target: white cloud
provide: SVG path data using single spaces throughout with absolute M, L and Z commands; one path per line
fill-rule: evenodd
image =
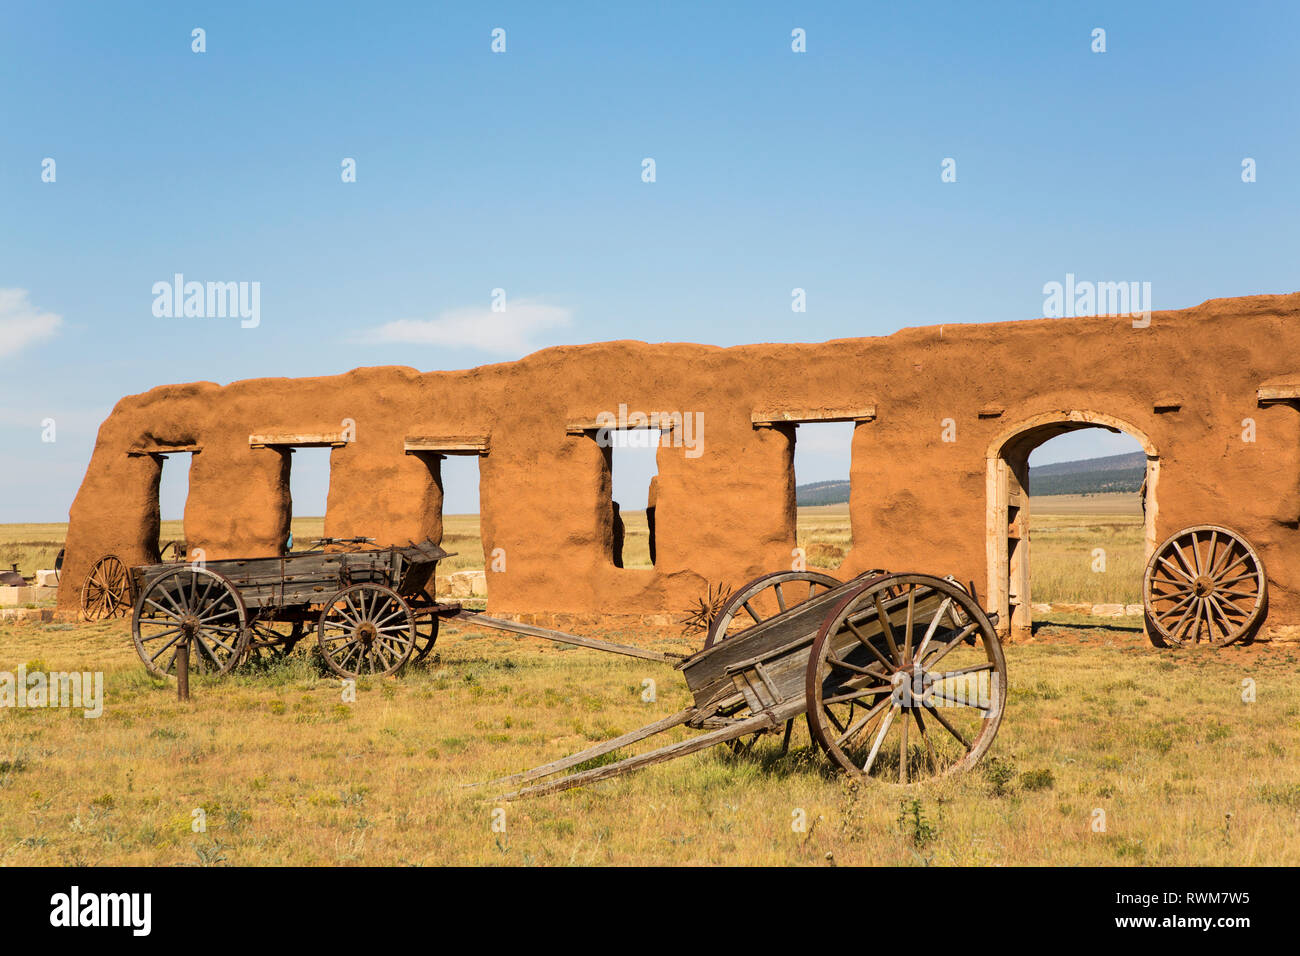
M 62 324 L 62 317 L 56 314 L 40 311 L 28 301 L 28 291 L 21 289 L 0 289 L 0 358 L 15 354 L 30 345 L 52 336 Z
M 496 312 L 488 308 L 462 308 L 445 311 L 433 319 L 405 319 L 389 322 L 360 334 L 359 341 L 376 344 L 406 344 L 469 348 L 500 354 L 521 355 L 543 347 L 546 343 L 536 338 L 540 333 L 570 327 L 573 312 L 567 308 L 547 305 L 534 300 L 508 300 L 504 311 Z

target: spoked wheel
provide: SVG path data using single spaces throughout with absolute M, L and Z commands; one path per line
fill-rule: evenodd
M 1250 638 L 1262 620 L 1267 608 L 1267 587 L 1265 569 L 1256 551 L 1240 534 L 1215 524 L 1186 528 L 1169 537 L 1154 552 L 1145 572 L 1143 594 L 1150 639 L 1158 646 L 1180 646 L 1205 642 L 1220 647 Z
M 137 653 L 150 671 L 159 676 L 175 675 L 176 653 L 182 643 L 189 642 L 189 666 L 193 672 L 223 674 L 229 673 L 245 654 L 249 634 L 245 604 L 234 585 L 218 572 L 187 565 L 164 573 L 145 588 L 136 605 L 132 629 Z
M 276 621 L 253 619 L 249 625 L 249 639 L 247 649 L 247 657 L 250 661 L 254 660 L 267 662 L 287 656 L 304 636 L 305 626 L 302 621 Z
M 96 621 L 127 616 L 131 609 L 132 603 L 130 578 L 126 566 L 116 555 L 108 554 L 96 561 L 83 583 L 81 591 L 81 613 L 84 620 Z
M 438 636 L 440 621 L 438 615 L 430 615 L 417 621 L 416 626 L 416 648 L 413 657 L 414 662 L 423 662 L 434 646 Z
M 815 571 L 781 571 L 761 576 L 750 582 L 729 598 L 712 621 L 704 645 L 705 649 L 734 633 L 770 619 L 790 607 L 803 603 L 819 594 L 840 586 L 841 582 L 827 573 Z
M 1006 669 L 1000 642 L 986 615 L 966 591 L 951 581 L 921 574 L 897 574 L 874 578 L 847 594 L 826 618 L 812 646 L 807 674 L 807 719 L 812 737 L 838 766 L 852 774 L 903 784 L 916 783 L 973 766 L 988 750 L 1000 726 L 1006 699 Z
M 411 656 L 416 644 L 416 626 L 410 608 L 397 592 L 382 584 L 365 583 L 344 588 L 331 598 L 321 615 L 318 626 L 318 638 L 322 653 L 329 667 L 341 676 L 353 678 L 365 675 L 386 676 L 399 670 Z
M 428 655 L 436 642 L 439 633 L 440 619 L 435 613 L 416 618 L 415 624 L 416 630 L 416 645 L 412 659 L 414 663 L 422 662 Z M 434 599 L 425 589 L 420 593 L 424 601 L 430 604 L 436 603 Z
M 778 571 L 763 575 L 751 581 L 728 599 L 711 623 L 704 644 L 705 648 L 758 624 L 762 623 L 789 609 L 840 586 L 841 582 L 823 571 Z M 750 751 L 761 734 L 756 734 L 747 738 L 728 741 L 727 745 L 735 754 Z M 786 725 L 783 740 L 783 750 L 788 749 L 794 721 L 789 721 Z M 744 716 L 740 713 L 732 716 Z

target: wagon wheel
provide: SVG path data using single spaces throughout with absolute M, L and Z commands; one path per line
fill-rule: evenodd
M 350 678 L 364 675 L 385 676 L 398 671 L 411 656 L 416 644 L 416 626 L 410 608 L 398 593 L 384 584 L 363 583 L 346 587 L 331 598 L 322 612 L 318 626 L 318 637 L 322 653 L 329 667 L 341 676 Z
M 740 623 L 746 629 L 769 620 L 785 610 L 803 603 L 818 595 L 840 586 L 841 582 L 823 571 L 777 571 L 763 575 L 751 581 L 730 597 L 711 622 L 705 639 L 704 648 L 735 635 L 739 630 L 727 633 L 733 623 Z M 744 753 L 750 750 L 762 734 L 755 734 L 747 738 L 728 741 L 727 746 L 735 753 Z M 788 747 L 793 727 L 792 720 L 787 722 L 783 742 L 783 750 Z
M 1144 574 L 1143 598 L 1150 639 L 1158 646 L 1181 646 L 1188 643 L 1208 643 L 1221 647 L 1249 638 L 1262 620 L 1267 608 L 1267 588 L 1265 568 L 1254 548 L 1239 534 L 1216 524 L 1185 528 L 1166 539 L 1154 552 Z
M 954 582 L 922 574 L 898 574 L 872 579 L 848 593 L 827 616 L 812 646 L 806 680 L 807 716 L 811 736 L 837 765 L 852 774 L 908 784 L 972 767 L 989 748 L 1001 723 L 1006 697 L 1006 668 L 1001 646 L 993 626 L 973 598 Z
M 84 620 L 96 621 L 126 616 L 132 606 L 130 577 L 125 565 L 116 555 L 108 554 L 96 561 L 83 583 L 81 591 L 81 613 Z
M 788 608 L 802 603 L 817 595 L 840 586 L 841 582 L 827 573 L 815 571 L 782 571 L 763 575 L 751 581 L 728 599 L 711 623 L 705 639 L 704 649 L 728 637 L 728 629 L 738 616 L 747 628 L 770 619 Z
M 416 619 L 416 648 L 413 657 L 414 662 L 423 662 L 435 644 L 439 634 L 440 618 L 435 613 L 428 616 Z
M 139 656 L 149 670 L 159 676 L 173 675 L 176 669 L 176 652 L 182 643 L 188 641 L 190 669 L 202 673 L 226 674 L 236 666 L 246 651 L 249 634 L 245 604 L 235 586 L 224 576 L 208 569 L 185 565 L 164 573 L 146 587 L 136 604 L 132 626 L 134 642 Z
M 186 543 L 181 540 L 171 540 L 160 549 L 160 561 L 181 562 L 185 560 L 188 553 L 188 549 Z M 172 553 L 171 559 L 166 557 L 169 548 Z
M 437 615 L 430 614 L 426 616 L 415 616 L 416 645 L 410 662 L 415 663 L 421 662 L 426 658 L 436 642 L 439 631 L 440 621 Z M 420 603 L 435 604 L 436 600 L 427 589 L 421 589 L 418 596 Z
M 253 619 L 249 625 L 249 638 L 246 657 L 250 660 L 269 661 L 286 657 L 304 636 L 305 626 L 302 621 L 283 622 L 279 621 Z M 289 627 L 287 633 L 279 628 Z

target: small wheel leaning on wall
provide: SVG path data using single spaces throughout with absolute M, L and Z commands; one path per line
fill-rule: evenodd
M 922 574 L 894 574 L 873 578 L 851 591 L 829 612 L 812 646 L 806 678 L 807 720 L 812 738 L 838 766 L 852 774 L 907 785 L 972 767 L 990 747 L 1002 720 L 1006 698 L 1006 666 L 1000 642 L 991 623 L 971 595 L 952 581 Z
M 319 646 L 328 666 L 342 677 L 385 676 L 396 672 L 410 659 L 416 643 L 416 628 L 413 614 L 404 599 L 390 587 L 376 583 L 362 583 L 346 587 L 330 598 L 321 614 L 318 625 Z
M 1143 584 L 1143 598 L 1149 637 L 1155 646 L 1170 647 L 1206 643 L 1221 647 L 1252 638 L 1267 612 L 1267 585 L 1265 568 L 1257 552 L 1242 535 L 1219 525 L 1198 525 L 1175 532 L 1155 549 L 1146 568 Z
M 176 672 L 176 653 L 182 643 L 189 642 L 189 666 L 193 672 L 223 675 L 230 672 L 246 654 L 249 632 L 246 607 L 236 587 L 223 575 L 205 568 L 183 565 L 156 577 L 143 591 L 136 604 L 132 624 L 133 638 L 138 654 L 149 671 L 159 676 L 174 676 Z
M 130 577 L 124 562 L 114 554 L 106 554 L 95 562 L 82 585 L 80 601 L 82 618 L 87 621 L 97 621 L 127 616 L 132 607 L 131 584 Z

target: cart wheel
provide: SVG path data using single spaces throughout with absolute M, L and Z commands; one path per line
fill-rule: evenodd
M 162 546 L 159 553 L 159 558 L 160 562 L 182 562 L 186 560 L 188 553 L 188 549 L 186 543 L 180 540 L 173 540 Z M 170 548 L 172 553 L 171 557 L 167 559 L 167 553 Z
M 436 643 L 439 631 L 440 619 L 437 615 L 430 615 L 416 621 L 416 649 L 413 658 L 414 662 L 423 662 Z
M 305 625 L 300 621 L 287 622 L 254 620 L 249 625 L 250 634 L 247 650 L 247 660 L 271 661 L 282 658 L 288 655 L 304 635 Z M 287 626 L 289 631 L 282 630 Z
M 81 614 L 85 621 L 96 621 L 126 616 L 132 606 L 130 577 L 125 565 L 116 555 L 109 554 L 102 557 L 93 565 L 82 586 L 81 593 Z
M 703 645 L 705 649 L 736 635 L 816 596 L 840 586 L 841 582 L 827 573 L 816 571 L 782 571 L 765 574 L 749 582 L 727 600 L 711 623 Z M 736 754 L 748 753 L 762 734 L 756 734 L 749 737 L 727 741 L 726 746 Z M 793 719 L 786 724 L 783 747 L 788 748 L 793 726 Z M 733 623 L 741 626 L 732 630 Z M 735 716 L 744 716 L 739 712 Z
M 386 676 L 399 670 L 411 656 L 416 642 L 416 627 L 410 608 L 397 592 L 382 584 L 364 583 L 346 587 L 331 598 L 322 612 L 318 626 L 318 639 L 324 658 L 331 669 L 345 678 L 365 675 Z
M 840 586 L 841 582 L 827 573 L 815 571 L 782 571 L 763 575 L 751 581 L 728 599 L 710 625 L 704 644 L 706 649 L 718 641 L 726 639 L 733 622 L 740 623 L 746 628 L 759 624 L 794 606 L 805 602 L 815 596 Z
M 422 662 L 426 658 L 436 642 L 438 636 L 440 623 L 438 615 L 415 616 L 416 644 L 412 657 L 412 663 Z M 437 602 L 427 589 L 422 589 L 419 594 L 421 603 L 433 604 Z
M 132 629 L 137 653 L 150 671 L 159 676 L 175 675 L 175 654 L 182 641 L 190 642 L 190 667 L 194 672 L 224 675 L 234 668 L 246 651 L 249 634 L 245 604 L 235 586 L 224 576 L 208 569 L 185 565 L 166 572 L 151 582 L 141 595 L 135 607 Z
M 997 633 L 974 599 L 956 583 L 928 575 L 897 574 L 874 578 L 849 592 L 826 618 L 812 646 L 806 680 L 807 718 L 811 735 L 834 762 L 849 773 L 907 784 L 970 768 L 987 752 L 1000 726 L 1006 699 L 1006 667 Z
M 1144 574 L 1143 598 L 1149 636 L 1154 645 L 1163 647 L 1202 643 L 1222 647 L 1250 638 L 1262 621 L 1267 609 L 1267 586 L 1265 568 L 1254 548 L 1239 534 L 1219 525 L 1201 525 L 1181 530 L 1168 538 L 1154 551 Z

